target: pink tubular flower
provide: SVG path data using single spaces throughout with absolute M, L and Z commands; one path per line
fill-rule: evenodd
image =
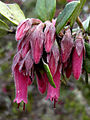
M 49 100 L 54 101 L 55 104 L 57 102 L 60 95 L 60 87 L 61 81 L 60 83 L 61 72 L 62 66 L 60 65 L 59 64 L 56 72 L 53 78 L 54 82 L 56 86 L 56 88 L 54 88 L 49 84 L 51 83 L 48 83 L 47 94 L 47 95 L 46 99 L 51 99 Z
M 31 24 L 30 19 L 26 19 L 20 23 L 17 28 L 16 35 L 16 39 L 17 41 L 23 39 L 27 32 L 31 27 Z
M 55 40 L 55 26 L 53 25 L 54 24 L 49 21 L 47 21 L 45 22 L 46 26 L 46 27 L 44 31 L 45 35 L 45 39 L 44 43 L 46 52 L 49 53 L 50 52 Z
M 82 72 L 82 68 L 83 58 L 84 44 L 83 38 L 81 34 L 79 34 L 78 36 L 77 34 L 76 41 L 75 40 L 76 44 L 74 45 L 76 45 L 73 52 L 72 59 L 72 66 L 73 74 L 77 81 L 79 79 Z
M 16 97 L 14 101 L 15 102 L 19 103 L 18 104 L 22 101 L 25 103 L 27 103 L 27 93 L 28 81 L 32 81 L 28 79 L 30 79 L 29 76 L 24 76 L 23 73 L 19 72 L 19 68 L 18 64 L 15 68 L 14 73 L 14 77 L 16 89 Z
M 57 44 L 55 42 L 51 50 L 51 53 L 49 55 L 48 53 L 47 60 L 48 63 L 52 76 L 54 76 L 57 70 L 57 68 L 59 60 L 60 55 L 59 54 L 59 49 Z
M 47 85 L 48 78 L 47 77 L 46 73 L 44 71 L 42 72 L 37 71 L 36 76 L 37 80 L 38 88 L 41 94 L 42 92 L 42 94 L 45 93 Z
M 16 35 L 16 39 L 17 41 L 23 39 L 27 33 L 31 28 L 34 23 L 35 25 L 40 23 L 41 21 L 37 19 L 31 18 L 32 19 L 28 19 L 30 18 L 26 19 L 19 24 L 17 28 Z
M 41 56 L 43 52 L 43 48 L 44 36 L 43 30 L 44 26 L 44 23 L 40 23 L 36 28 L 34 32 L 32 33 L 30 42 L 31 44 L 32 55 L 35 63 L 38 64 L 40 60 Z
M 34 75 L 36 74 L 38 88 L 40 92 L 41 93 L 43 94 L 48 89 L 47 95 L 47 99 L 50 98 L 50 100 L 55 102 L 57 101 L 60 94 L 59 92 L 60 85 L 61 67 L 59 49 L 56 41 L 55 40 L 55 21 L 52 22 L 52 24 L 49 20 L 44 23 L 37 19 L 31 18 L 32 19 L 27 19 L 20 23 L 18 27 L 17 28 L 16 35 L 16 39 L 18 42 L 17 49 L 17 53 L 14 57 L 13 61 L 12 70 L 14 77 L 15 84 L 16 90 L 16 97 L 14 101 L 15 103 L 16 101 L 19 105 L 22 100 L 25 103 L 23 104 L 27 103 L 27 89 L 34 79 Z M 42 58 L 47 63 L 49 67 L 53 78 L 56 86 L 56 88 L 53 88 L 50 84 L 45 70 L 43 65 Z M 45 47 L 45 51 L 43 47 L 43 45 Z
M 71 53 L 71 52 L 73 45 L 73 39 L 72 38 L 70 29 L 67 29 L 65 34 L 61 42 L 61 52 L 62 62 L 65 63 L 68 59 Z

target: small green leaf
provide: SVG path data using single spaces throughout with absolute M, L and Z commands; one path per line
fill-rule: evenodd
M 55 84 L 53 80 L 53 78 L 48 65 L 43 61 L 43 65 L 48 77 L 49 83 L 55 88 L 56 88 Z
M 9 30 L 9 26 L 3 21 L 0 19 L 0 31 L 3 30 L 8 31 Z
M 85 42 L 85 47 L 87 56 L 90 60 L 90 44 L 89 44 Z
M 87 73 L 90 73 L 90 60 L 87 58 L 85 58 L 84 63 L 84 68 Z
M 86 1 L 87 0 L 80 0 L 79 4 L 78 4 L 73 13 L 71 17 L 70 27 L 71 26 L 72 26 L 76 20 L 76 19 L 79 15 Z
M 23 20 L 25 19 L 25 17 L 22 11 L 18 5 L 16 4 L 6 4 L 0 1 L 0 14 L 1 14 L 13 23 L 17 25 Z
M 55 13 L 56 7 L 56 0 L 37 0 L 36 7 L 36 13 L 39 19 L 43 20 L 41 21 L 52 20 L 53 17 Z
M 74 1 L 69 3 L 65 6 L 65 7 L 63 11 L 61 12 L 57 18 L 56 25 L 56 33 L 58 34 L 63 28 L 69 20 L 73 13 L 76 8 L 80 2 L 78 1 Z

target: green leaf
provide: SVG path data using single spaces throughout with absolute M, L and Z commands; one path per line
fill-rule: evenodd
M 17 25 L 23 20 L 25 19 L 25 17 L 22 11 L 18 5 L 16 4 L 6 4 L 0 1 L 0 14 L 1 14 L 13 23 Z
M 83 23 L 84 30 L 89 33 L 90 33 L 90 15 Z
M 53 80 L 53 78 L 48 65 L 43 61 L 43 65 L 48 77 L 49 83 L 55 88 L 56 88 L 55 84 Z
M 85 46 L 86 52 L 87 57 L 90 59 L 90 44 L 89 44 L 85 42 Z
M 41 21 L 52 20 L 53 17 L 55 13 L 56 7 L 56 0 L 37 0 L 36 7 L 36 13 L 39 19 L 43 20 Z
M 3 21 L 0 19 L 0 31 L 3 30 L 8 31 L 9 30 L 9 26 Z
M 78 4 L 73 13 L 71 17 L 70 27 L 71 26 L 72 26 L 76 20 L 76 19 L 79 15 L 86 1 L 87 0 L 80 0 L 79 4 Z
M 87 73 L 90 73 L 90 60 L 87 58 L 85 58 L 84 63 L 84 68 Z
M 61 12 L 57 18 L 56 25 L 56 33 L 58 34 L 63 28 L 69 20 L 73 13 L 76 8 L 80 2 L 78 1 L 74 1 L 69 3 L 65 6 L 65 7 L 63 11 Z

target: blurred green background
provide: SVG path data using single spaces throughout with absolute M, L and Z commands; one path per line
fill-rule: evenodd
M 17 108 L 17 104 L 13 102 L 15 95 L 15 91 L 14 80 L 12 75 L 11 68 L 13 57 L 16 51 L 16 47 L 17 43 L 15 40 L 15 34 L 9 34 L 2 37 L 0 39 L 0 120 L 46 120 L 90 120 L 90 76 L 89 78 L 89 82 L 88 86 L 85 82 L 85 79 L 83 74 L 80 79 L 81 80 L 76 81 L 72 76 L 68 82 L 69 85 L 68 86 L 63 83 L 61 84 L 60 95 L 59 101 L 55 108 L 53 108 L 53 102 L 52 104 L 49 100 L 47 101 L 45 100 L 46 94 L 42 95 L 37 91 L 37 87 L 35 83 L 31 85 L 28 89 L 28 103 L 26 106 L 26 111 L 24 111 L 22 110 L 23 106 L 23 103 L 22 102 L 19 111 Z M 18 3 L 25 14 L 26 17 L 36 17 L 35 12 L 35 8 L 36 0 L 0 0 L 7 3 Z M 82 21 L 86 19 L 88 15 L 89 17 L 90 15 L 90 0 L 87 0 L 87 1 L 80 16 L 82 20 Z M 64 0 L 57 0 L 57 8 L 55 16 L 56 17 L 61 10 L 62 10 L 67 2 Z M 5 18 L 4 21 L 8 22 L 9 25 L 12 26 L 11 22 L 10 24 Z M 1 15 L 2 19 L 4 18 Z

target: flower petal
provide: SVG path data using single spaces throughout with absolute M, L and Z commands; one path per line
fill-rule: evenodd
M 71 31 L 68 29 L 65 34 L 61 42 L 61 52 L 62 62 L 65 63 L 68 59 L 71 53 L 71 52 L 73 45 L 73 40 L 71 36 Z
M 50 52 L 55 40 L 55 26 L 53 25 L 54 24 L 49 21 L 47 21 L 45 22 L 46 26 L 46 27 L 44 31 L 45 35 L 45 42 L 44 40 L 45 49 L 47 53 Z
M 52 87 L 49 82 L 48 84 L 47 95 L 46 99 L 50 99 L 51 101 L 55 100 L 57 102 L 60 95 L 60 84 L 61 84 L 60 80 L 61 74 L 61 70 L 62 66 L 60 66 L 62 65 L 58 66 L 57 71 L 53 78 L 54 82 L 56 86 L 56 88 Z
M 78 56 L 80 56 L 83 50 L 84 46 L 84 41 L 81 33 L 80 33 L 76 36 L 75 45 L 76 45 L 76 49 Z
M 16 35 L 16 39 L 17 41 L 23 39 L 27 32 L 31 27 L 32 23 L 30 19 L 26 19 L 20 23 L 17 28 Z
M 46 73 L 45 72 L 43 73 L 37 72 L 36 76 L 37 80 L 38 88 L 41 94 L 42 92 L 42 94 L 45 93 L 48 79 Z
M 23 75 L 20 71 L 19 73 L 19 66 L 17 65 L 14 71 L 14 78 L 16 89 L 16 97 L 14 101 L 15 102 L 20 103 L 22 101 L 25 103 L 27 103 L 27 93 L 28 81 L 28 77 Z
M 57 70 L 58 63 L 60 55 L 58 46 L 56 45 L 58 44 L 54 44 L 52 48 L 51 52 L 47 57 L 48 64 L 51 72 L 52 76 L 54 76 Z
M 78 56 L 76 48 L 75 48 L 73 52 L 72 59 L 72 68 L 73 74 L 76 80 L 78 80 L 79 79 L 82 72 L 82 68 L 83 58 L 83 51 L 82 51 L 80 56 Z
M 12 67 L 12 71 L 13 73 L 16 66 L 19 62 L 21 58 L 21 50 L 18 52 L 17 53 L 14 57 Z
M 40 23 L 36 28 L 34 32 L 32 33 L 30 42 L 31 44 L 32 55 L 35 62 L 37 65 L 39 63 L 43 50 L 44 34 L 43 32 L 44 24 L 45 23 Z

